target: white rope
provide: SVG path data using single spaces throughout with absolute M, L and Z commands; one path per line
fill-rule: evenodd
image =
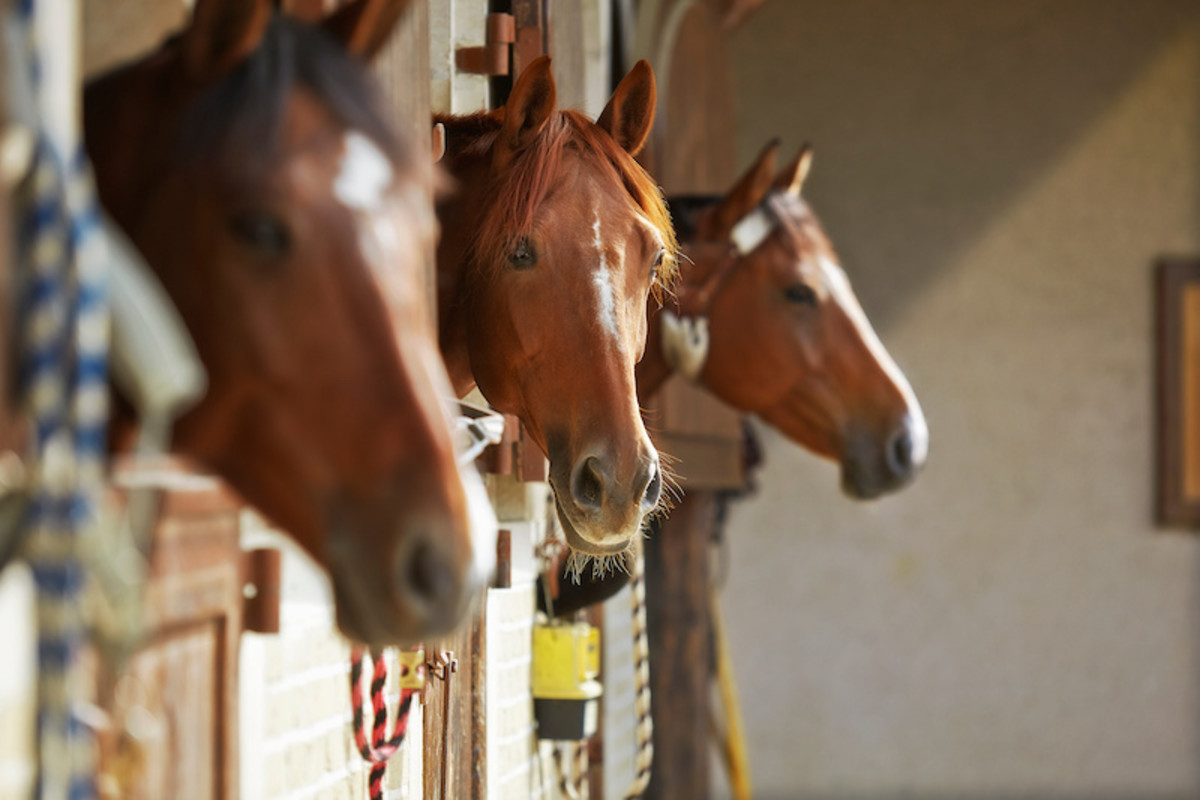
M 635 709 L 637 714 L 635 776 L 625 796 L 627 800 L 634 800 L 641 797 L 649 784 L 653 759 L 653 721 L 651 711 L 651 695 L 649 653 L 645 592 L 644 545 L 639 541 L 635 549 L 631 586 L 634 648 L 635 682 Z
M 586 747 L 582 742 L 560 743 L 555 742 L 553 749 L 553 757 L 558 778 L 558 787 L 560 794 L 570 800 L 584 800 L 586 795 L 585 788 L 585 765 Z M 568 774 L 563 753 L 564 748 L 571 752 L 572 772 Z

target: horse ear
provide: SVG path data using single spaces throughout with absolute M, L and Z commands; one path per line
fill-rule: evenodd
M 372 60 L 384 47 L 404 12 L 410 4 L 410 0 L 358 0 L 342 7 L 328 18 L 323 24 L 324 29 L 344 46 L 349 52 L 366 61 Z
M 774 186 L 799 199 L 803 184 L 811 168 L 813 153 L 811 145 L 805 142 L 796 158 L 779 173 L 774 182 Z
M 257 49 L 274 12 L 271 0 L 196 0 L 189 26 L 183 35 L 182 50 L 185 67 L 193 79 L 206 81 L 221 77 Z
M 643 147 L 652 129 L 656 104 L 656 84 L 652 68 L 646 60 L 639 60 L 621 82 L 595 124 L 607 131 L 621 147 L 632 155 L 636 155 Z
M 724 197 L 714 211 L 714 238 L 724 238 L 740 220 L 758 206 L 770 190 L 775 172 L 780 140 L 774 139 L 763 148 L 755 162 Z
M 528 65 L 518 78 L 503 109 L 503 125 L 494 150 L 495 163 L 502 165 L 535 140 L 539 136 L 556 108 L 556 90 L 550 67 L 550 56 L 541 56 Z

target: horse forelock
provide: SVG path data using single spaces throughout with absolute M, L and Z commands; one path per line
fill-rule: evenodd
M 668 207 L 659 187 L 647 172 L 602 129 L 580 112 L 563 110 L 553 114 L 535 141 L 518 153 L 497 178 L 489 193 L 488 206 L 478 228 L 473 247 L 476 261 L 488 270 L 500 264 L 517 241 L 532 230 L 540 207 L 562 178 L 564 154 L 571 149 L 592 156 L 592 163 L 613 181 L 619 183 L 661 238 L 666 252 L 656 280 L 656 288 L 670 286 L 676 277 L 678 246 Z M 457 133 L 461 143 L 450 148 L 468 157 L 481 158 L 491 152 L 504 121 L 502 112 L 438 119 L 454 129 L 447 132 L 452 143 Z
M 798 257 L 826 257 L 835 263 L 839 263 L 831 241 L 814 213 L 804 200 L 785 191 L 775 190 L 769 196 L 768 200 L 778 219 L 780 231 L 790 235 Z
M 396 167 L 411 167 L 412 152 L 387 117 L 384 104 L 369 69 L 321 29 L 279 13 L 275 14 L 256 50 L 235 68 L 201 93 L 184 117 L 177 155 L 183 159 L 200 160 L 214 157 L 233 161 L 243 168 L 251 164 L 268 164 L 281 146 L 289 98 L 294 90 L 307 91 L 340 125 L 366 135 Z

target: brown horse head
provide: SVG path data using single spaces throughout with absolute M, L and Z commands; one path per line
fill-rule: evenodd
M 487 573 L 494 544 L 472 539 L 488 532 L 478 475 L 465 478 L 457 468 L 441 397 L 451 392 L 434 343 L 432 321 L 424 297 L 420 254 L 436 231 L 427 196 L 431 172 L 426 151 L 405 146 L 388 125 L 363 63 L 384 41 L 406 2 L 360 0 L 316 27 L 274 13 L 272 0 L 197 0 L 189 27 L 155 54 L 95 81 L 85 92 L 85 127 L 102 201 L 151 265 L 179 309 L 209 374 L 209 394 L 178 424 L 173 448 L 213 468 L 327 568 L 333 581 L 339 625 L 350 636 L 372 644 L 409 642 L 447 631 L 459 620 Z
M 654 320 L 655 333 L 662 333 L 666 361 L 681 369 L 733 407 L 756 414 L 796 442 L 841 464 L 843 489 L 853 497 L 870 498 L 906 485 L 924 464 L 929 434 L 921 408 L 908 382 L 880 342 L 860 306 L 827 236 L 800 191 L 812 161 L 808 146 L 776 176 L 775 167 L 777 144 L 772 143 L 732 190 L 721 198 L 683 198 L 671 201 L 686 252 L 694 261 L 677 288 L 678 312 Z M 638 371 L 644 398 L 653 385 L 656 356 Z
M 645 303 L 653 287 L 670 279 L 674 268 L 674 233 L 658 188 L 633 158 L 649 134 L 655 106 L 654 78 L 648 65 L 640 62 L 622 81 L 598 121 L 555 107 L 555 89 L 548 58 L 541 58 L 523 71 L 504 107 L 491 114 L 444 118 L 449 149 L 443 162 L 458 185 L 456 195 L 438 208 L 444 233 L 439 251 L 441 345 L 455 387 L 461 394 L 476 384 L 494 407 L 518 416 L 547 454 L 560 517 L 569 545 L 587 554 L 602 555 L 624 551 L 660 498 L 662 478 L 656 453 L 644 429 L 637 404 L 634 371 L 646 341 Z

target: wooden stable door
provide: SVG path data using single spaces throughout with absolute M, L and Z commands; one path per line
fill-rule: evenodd
M 723 21 L 728 3 L 714 0 L 648 0 L 639 7 L 636 54 L 651 61 L 658 82 L 659 102 L 654 131 L 640 159 L 668 195 L 724 191 L 736 176 L 734 169 L 735 130 L 731 67 Z M 649 404 L 648 417 L 654 421 L 656 447 L 676 458 L 688 491 L 737 487 L 742 485 L 740 416 L 710 395 L 675 376 Z
M 125 796 L 139 800 L 231 800 L 238 796 L 237 675 L 238 644 L 243 628 L 243 574 L 239 535 L 239 504 L 214 480 L 180 473 L 171 476 L 175 487 L 166 492 L 153 537 L 153 552 L 144 608 L 150 638 L 134 656 L 120 685 L 121 708 L 137 709 L 128 718 L 142 739 L 144 768 Z M 101 759 L 101 772 L 120 772 L 110 760 Z M 101 751 L 108 759 L 115 759 L 115 749 Z

